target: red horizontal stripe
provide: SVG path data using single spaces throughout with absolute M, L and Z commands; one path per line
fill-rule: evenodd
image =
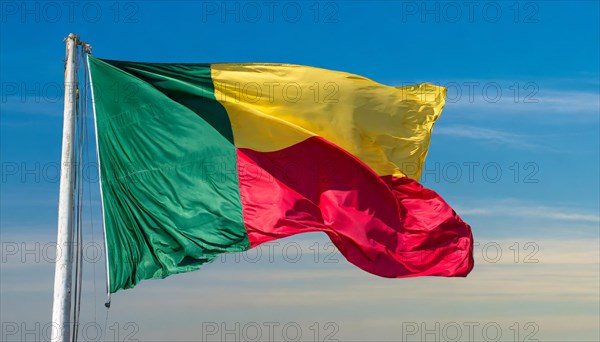
M 439 195 L 408 178 L 379 177 L 368 166 L 338 147 L 319 137 L 313 137 L 293 146 L 274 152 L 258 152 L 247 149 L 238 149 L 238 162 L 240 189 L 245 223 L 252 248 L 268 241 L 300 233 L 319 231 L 325 232 L 347 260 L 366 271 L 384 277 L 406 277 L 432 275 L 441 276 L 466 276 L 473 267 L 472 246 L 473 242 L 470 228 Z

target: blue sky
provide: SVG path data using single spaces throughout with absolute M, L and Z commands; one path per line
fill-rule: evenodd
M 440 121 L 436 124 L 422 182 L 440 193 L 471 225 L 477 242 L 475 271 L 466 279 L 414 279 L 389 281 L 364 274 L 334 253 L 335 263 L 322 262 L 331 251 L 324 236 L 313 234 L 283 240 L 281 248 L 299 242 L 305 257 L 294 264 L 279 251 L 261 257 L 256 263 L 226 259 L 197 272 L 144 283 L 139 288 L 115 294 L 108 319 L 115 329 L 104 329 L 102 262 L 90 262 L 87 269 L 83 316 L 88 322 L 100 322 L 105 337 L 117 332 L 122 341 L 130 333 L 140 340 L 222 340 L 223 327 L 239 330 L 225 337 L 235 339 L 257 324 L 264 340 L 269 321 L 301 328 L 302 340 L 333 338 L 345 340 L 433 340 L 452 340 L 456 322 L 463 340 L 468 340 L 469 322 L 480 323 L 474 331 L 478 340 L 494 340 L 492 329 L 487 336 L 481 326 L 500 327 L 503 341 L 515 341 L 514 332 L 542 340 L 597 340 L 599 336 L 599 165 L 600 9 L 597 1 L 449 2 L 394 1 L 368 2 L 212 2 L 2 2 L 0 23 L 1 109 L 0 133 L 2 168 L 1 214 L 2 248 L 2 302 L 3 340 L 37 339 L 43 332 L 22 336 L 23 328 L 50 321 L 53 267 L 43 247 L 55 239 L 58 186 L 56 167 L 60 161 L 64 36 L 74 31 L 93 46 L 93 54 L 100 58 L 162 62 L 278 62 L 304 64 L 356 73 L 393 86 L 427 81 L 449 87 L 448 100 Z M 100 221 L 97 184 L 91 176 L 91 203 L 88 207 L 87 241 L 98 241 Z M 27 248 L 37 250 L 38 256 L 23 254 Z M 422 336 L 426 328 L 437 332 Z M 494 252 L 498 249 L 502 254 L 497 261 Z

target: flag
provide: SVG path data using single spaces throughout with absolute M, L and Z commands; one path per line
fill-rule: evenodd
M 286 64 L 177 64 L 125 62 L 89 57 L 96 125 L 110 292 L 133 287 L 143 279 L 160 278 L 197 269 L 222 253 L 244 251 L 269 241 L 307 232 L 324 232 L 349 262 L 368 272 L 384 277 L 396 278 L 420 276 L 466 276 L 473 266 L 471 229 L 437 193 L 421 186 L 418 182 L 429 145 L 431 130 L 444 105 L 446 88 L 428 84 L 400 87 L 385 86 L 358 75 L 311 67 Z

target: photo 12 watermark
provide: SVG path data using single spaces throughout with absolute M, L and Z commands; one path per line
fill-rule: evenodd
M 110 341 L 133 342 L 139 341 L 138 336 L 140 329 L 138 323 L 129 321 L 127 322 L 107 322 L 107 324 L 95 322 L 86 321 L 77 323 L 78 338 L 82 341 L 91 342 Z M 52 332 L 54 326 L 55 330 L 58 334 L 55 339 L 59 341 L 62 337 L 62 328 L 59 324 L 51 322 L 30 322 L 2 321 L 1 328 L 0 340 L 8 342 L 11 341 L 52 341 Z M 73 326 L 73 322 L 69 323 Z
M 540 167 L 538 163 L 533 161 L 518 162 L 518 161 L 501 163 L 493 161 L 482 162 L 482 161 L 452 161 L 448 162 L 426 162 L 423 167 L 420 182 L 424 184 L 429 183 L 446 183 L 450 184 L 455 183 L 488 183 L 492 184 L 504 181 L 519 184 L 535 184 L 540 183 Z M 403 163 L 400 169 L 405 170 L 416 169 L 416 165 L 412 164 Z
M 345 258 L 331 241 L 298 242 L 294 241 L 281 242 L 277 241 L 271 241 L 242 252 L 220 254 L 216 261 L 222 263 L 242 263 L 251 264 L 266 263 L 270 264 L 279 263 L 297 264 L 302 263 L 325 264 L 335 264 L 346 262 Z M 473 253 L 477 263 L 495 264 L 500 263 L 531 264 L 540 263 L 539 255 L 540 245 L 535 241 L 520 241 L 499 240 L 495 241 L 473 241 Z M 80 249 L 75 242 L 63 247 L 54 242 L 16 241 L 3 241 L 0 245 L 0 263 L 47 264 L 54 264 L 68 249 Z M 104 242 L 89 241 L 81 244 L 83 263 L 105 263 L 105 249 Z M 423 251 L 398 251 L 397 255 L 413 259 L 427 256 Z M 433 258 L 428 257 L 428 261 L 440 261 L 446 256 L 445 252 Z M 428 251 L 444 250 L 442 245 L 438 246 L 434 245 L 429 246 Z
M 329 1 L 201 1 L 201 20 L 202 24 L 219 23 L 225 24 L 230 23 L 239 23 L 252 24 L 257 23 L 282 24 L 309 23 L 332 24 L 338 23 L 340 19 L 340 7 L 337 2 Z
M 62 256 L 66 254 L 68 249 L 77 250 L 81 247 L 83 263 L 91 263 L 104 262 L 104 252 L 105 248 L 103 242 L 83 242 L 80 247 L 75 241 L 65 246 L 59 245 L 55 242 L 23 241 L 2 241 L 0 244 L 0 263 L 4 264 L 9 263 L 38 264 L 42 263 L 55 264 Z
M 270 173 L 255 165 L 239 166 L 235 169 L 230 165 L 235 165 L 234 156 L 212 156 L 202 160 L 170 167 L 189 168 L 193 167 L 197 171 L 195 176 L 201 179 L 221 182 L 241 177 L 250 184 L 254 182 L 274 183 L 281 178 L 291 183 L 304 183 L 307 179 L 324 184 L 336 184 L 343 180 L 338 171 L 340 167 L 333 162 L 326 162 L 308 165 L 293 161 L 279 163 L 271 166 Z M 522 184 L 536 184 L 541 182 L 539 163 L 532 161 L 502 163 L 491 161 L 452 161 L 448 162 L 428 162 L 422 167 L 420 182 L 424 184 L 433 183 L 488 183 L 492 184 L 506 182 L 510 182 Z M 1 184 L 12 183 L 30 184 L 51 183 L 58 183 L 60 179 L 61 164 L 57 162 L 29 162 L 5 161 L 0 164 L 0 180 Z M 99 184 L 99 164 L 93 161 L 80 163 L 68 163 L 63 167 L 68 167 L 74 170 L 80 169 L 82 180 L 87 184 Z M 125 182 L 138 182 L 140 173 L 137 167 L 133 165 L 125 165 L 118 169 L 105 168 L 103 177 L 118 178 Z M 413 173 L 420 167 L 415 163 L 406 162 L 399 165 L 400 170 L 406 173 Z M 350 173 L 350 178 L 361 176 L 357 173 Z
M 282 322 L 271 321 L 269 322 L 201 322 L 200 341 L 205 342 L 245 341 L 249 342 L 268 341 L 301 342 L 299 341 L 316 342 L 329 342 L 340 341 L 336 337 L 340 330 L 339 325 L 335 322 L 310 322 L 312 323 L 290 321 Z
M 401 342 L 408 342 L 416 341 L 425 342 L 456 342 L 460 341 L 471 342 L 497 342 L 501 341 L 522 342 L 530 342 L 539 341 L 536 337 L 539 331 L 539 325 L 535 322 L 515 322 L 500 324 L 502 323 L 491 321 L 484 322 L 474 321 L 469 321 L 459 322 L 455 321 L 439 322 L 414 322 L 401 322 Z
M 519 24 L 536 24 L 540 22 L 540 7 L 538 3 L 533 1 L 402 1 L 401 6 L 400 21 L 403 23 L 447 23 L 451 24 L 456 23 L 474 23 L 493 24 L 503 22 Z
M 137 24 L 140 20 L 140 7 L 139 2 L 127 1 L 2 1 L 0 4 L 0 22 L 3 24 L 9 23 L 32 24 L 44 23 L 47 24 L 90 24 L 107 23 L 120 24 Z

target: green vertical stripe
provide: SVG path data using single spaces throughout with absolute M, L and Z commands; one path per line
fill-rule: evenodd
M 154 76 L 142 63 L 106 62 L 90 57 L 90 63 L 96 114 L 110 274 L 111 292 L 132 287 L 143 279 L 162 278 L 172 274 L 194 270 L 201 265 L 214 259 L 219 253 L 241 251 L 250 247 L 243 222 L 236 163 L 236 152 L 230 137 L 223 133 L 231 129 L 228 120 L 224 122 L 213 92 L 212 101 L 208 94 L 212 86 L 208 86 L 210 71 L 207 66 L 197 65 L 195 82 L 180 82 L 156 68 Z M 190 107 L 181 101 L 182 93 L 195 94 L 205 99 Z M 131 64 L 136 65 L 134 74 Z
M 102 60 L 138 78 L 147 82 L 173 100 L 185 106 L 200 116 L 233 144 L 233 134 L 228 115 L 224 107 L 215 99 L 214 88 L 211 76 L 210 64 L 175 64 L 153 63 L 143 63 L 107 60 Z

